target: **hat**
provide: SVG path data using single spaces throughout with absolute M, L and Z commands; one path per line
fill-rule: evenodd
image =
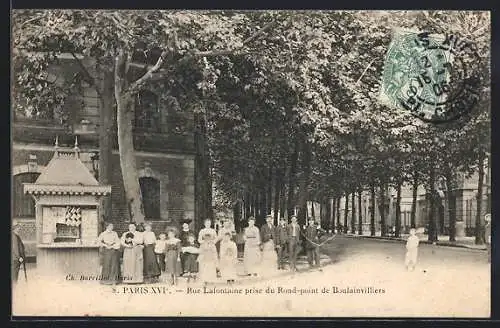
M 19 227 L 22 225 L 18 222 L 17 221 L 13 221 L 12 225 L 12 229 L 14 229 Z
M 254 216 L 250 216 L 248 219 L 248 221 L 252 220 L 255 221 L 255 217 Z

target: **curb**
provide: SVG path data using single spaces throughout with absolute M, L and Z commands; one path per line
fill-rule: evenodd
M 468 245 L 460 244 L 456 244 L 452 242 L 448 242 L 444 241 L 433 242 L 426 240 L 421 240 L 420 243 L 423 244 L 450 247 L 481 251 L 485 251 L 487 250 L 486 246 L 478 248 L 479 247 L 472 247 Z M 379 240 L 402 243 L 407 241 L 405 239 L 392 237 L 370 236 L 354 235 L 350 234 L 342 235 L 343 236 L 351 238 L 357 238 L 368 239 Z

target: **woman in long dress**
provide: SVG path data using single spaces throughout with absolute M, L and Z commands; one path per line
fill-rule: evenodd
M 274 226 L 272 217 L 269 214 L 266 218 L 266 224 L 260 227 L 261 237 L 262 259 L 260 269 L 261 273 L 265 273 L 270 274 L 277 272 L 277 268 L 278 258 L 277 253 L 275 247 L 276 230 Z
M 198 261 L 199 265 L 199 271 L 198 276 L 201 281 L 206 284 L 210 282 L 215 282 L 217 279 L 218 257 L 216 248 L 215 244 L 217 240 L 217 234 L 215 230 L 211 226 L 211 220 L 208 219 L 204 221 L 205 228 L 201 229 L 198 236 L 198 241 L 200 245 Z
M 252 275 L 257 276 L 261 260 L 260 240 L 260 236 L 259 229 L 255 225 L 255 219 L 251 216 L 248 221 L 249 226 L 245 228 L 243 237 L 245 242 L 244 247 L 244 256 L 243 260 L 245 271 L 248 275 Z
M 165 273 L 169 276 L 170 280 L 170 284 L 175 285 L 180 268 L 180 263 L 181 241 L 180 239 L 176 238 L 176 233 L 174 229 L 169 229 L 167 232 L 167 236 L 165 250 L 165 269 L 166 267 Z
M 223 238 L 220 244 L 220 270 L 222 278 L 228 283 L 230 284 L 234 282 L 237 276 L 237 247 L 235 242 L 231 240 L 231 232 L 227 232 L 221 237 Z
M 124 248 L 123 257 L 123 283 L 142 283 L 144 279 L 143 274 L 143 237 L 141 232 L 137 231 L 135 224 L 129 224 L 129 230 L 122 235 L 121 242 Z
M 115 284 L 118 282 L 120 273 L 120 263 L 119 254 L 120 244 L 120 240 L 117 233 L 113 229 L 114 227 L 112 223 L 108 223 L 105 230 L 99 235 L 98 240 L 101 246 L 102 267 L 101 274 L 101 278 L 100 282 L 103 284 Z
M 156 281 L 161 274 L 159 263 L 157 262 L 156 255 L 154 251 L 156 240 L 155 234 L 152 230 L 151 223 L 145 223 L 145 230 L 143 234 L 144 246 L 143 252 L 144 264 L 144 268 L 143 272 L 144 278 L 146 282 L 152 282 Z

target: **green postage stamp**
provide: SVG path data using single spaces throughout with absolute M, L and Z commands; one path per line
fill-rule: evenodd
M 407 110 L 424 121 L 440 123 L 456 119 L 468 113 L 477 104 L 479 83 L 474 71 L 467 65 L 478 57 L 474 43 L 451 34 L 447 35 L 434 35 L 424 32 L 417 32 L 405 30 L 395 30 L 394 34 L 386 55 L 379 99 L 382 104 L 391 108 Z

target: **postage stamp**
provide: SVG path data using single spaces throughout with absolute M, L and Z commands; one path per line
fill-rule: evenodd
M 425 32 L 417 32 L 405 30 L 396 30 L 386 55 L 381 84 L 381 91 L 379 99 L 381 103 L 392 108 L 407 110 L 424 121 L 436 123 L 441 123 L 457 119 L 469 113 L 477 103 L 479 90 L 479 80 L 475 71 L 470 65 L 478 56 L 475 44 L 470 41 L 464 40 L 455 35 L 435 35 Z

